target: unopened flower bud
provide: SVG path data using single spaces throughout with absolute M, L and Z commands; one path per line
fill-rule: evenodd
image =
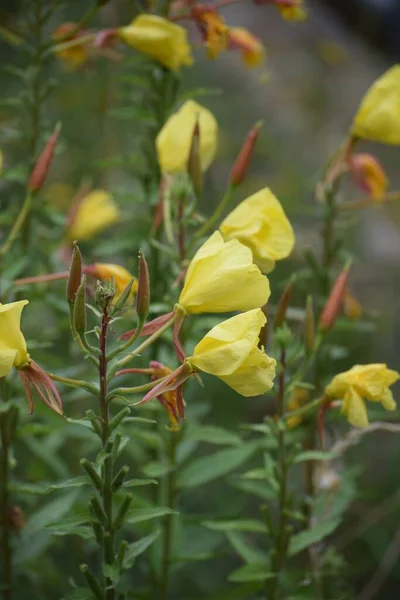
M 82 273 L 82 256 L 78 246 L 74 243 L 67 287 L 67 300 L 69 304 L 73 304 L 75 300 L 76 293 L 81 283 Z
M 53 133 L 48 140 L 37 161 L 29 179 L 28 187 L 31 192 L 36 192 L 42 188 L 50 168 L 53 158 L 55 149 L 59 136 L 61 128 L 61 124 L 57 124 Z
M 313 306 L 313 301 L 312 296 L 307 296 L 306 305 L 305 317 L 304 324 L 304 343 L 306 351 L 308 355 L 312 353 L 314 349 L 315 339 L 315 322 Z
M 201 165 L 200 144 L 200 129 L 198 120 L 197 119 L 193 131 L 191 145 L 189 154 L 188 161 L 187 169 L 193 185 L 194 190 L 197 195 L 201 193 L 203 185 L 203 177 Z
M 334 324 L 341 310 L 350 268 L 351 262 L 349 261 L 337 278 L 333 286 L 329 297 L 321 314 L 319 325 L 320 329 L 325 330 L 330 329 Z
M 136 299 L 136 309 L 138 317 L 141 321 L 145 321 L 149 312 L 150 302 L 150 279 L 149 275 L 148 266 L 144 254 L 141 249 L 139 252 L 139 264 L 138 283 L 138 287 Z
M 87 277 L 83 276 L 80 285 L 77 290 L 75 295 L 74 310 L 74 322 L 75 328 L 82 336 L 86 331 L 87 320 L 86 319 L 86 278 Z
M 232 186 L 237 186 L 241 184 L 246 176 L 252 158 L 255 145 L 257 141 L 260 129 L 262 125 L 262 121 L 259 121 L 250 131 L 241 149 L 232 169 L 230 178 Z
M 284 289 L 278 304 L 274 324 L 274 329 L 281 327 L 284 322 L 285 322 L 286 316 L 287 311 L 290 299 L 292 294 L 294 282 L 294 278 L 292 277 L 287 284 Z
M 388 185 L 388 179 L 382 167 L 375 157 L 366 153 L 359 153 L 350 155 L 348 162 L 349 167 L 355 183 L 359 187 L 370 195 L 373 200 L 378 201 L 383 197 Z

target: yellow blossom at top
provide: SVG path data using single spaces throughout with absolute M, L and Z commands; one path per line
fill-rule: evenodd
M 231 48 L 236 48 L 240 50 L 242 54 L 243 60 L 246 66 L 251 67 L 257 67 L 264 61 L 265 55 L 265 48 L 263 44 L 245 28 L 241 27 L 233 27 L 229 29 L 229 44 Z
M 270 288 L 268 278 L 264 276 L 253 262 L 251 250 L 236 240 L 225 241 L 217 230 L 200 248 L 191 261 L 187 271 L 184 285 L 178 303 L 189 313 L 196 314 L 208 312 L 215 313 L 235 311 L 245 311 L 265 305 L 270 295 Z
M 26 363 L 30 360 L 25 339 L 20 328 L 21 314 L 24 306 L 28 304 L 27 299 L 7 304 L 0 304 L 0 377 L 6 376 L 11 370 L 13 366 L 18 367 Z
M 207 170 L 214 158 L 217 147 L 218 123 L 211 112 L 193 100 L 188 100 L 182 106 L 179 111 L 172 115 L 163 126 L 156 139 L 156 146 L 160 168 L 165 173 L 187 172 L 189 155 L 192 141 L 193 132 L 197 121 L 200 129 L 200 157 L 201 167 L 203 172 Z
M 187 40 L 187 34 L 184 28 L 162 17 L 148 14 L 142 14 L 135 18 L 130 25 L 123 27 L 118 30 L 118 35 L 125 43 L 138 51 L 148 55 L 169 69 L 176 72 L 184 65 L 191 65 L 193 62 L 190 46 Z
M 138 282 L 128 270 L 122 266 L 117 264 L 101 263 L 95 263 L 91 272 L 95 278 L 105 281 L 110 281 L 111 277 L 113 277 L 116 289 L 116 294 L 114 300 L 117 300 L 123 292 L 131 280 L 134 279 L 131 289 L 131 293 L 128 302 L 132 304 L 138 286 Z
M 264 350 L 258 348 L 260 330 L 266 322 L 266 318 L 261 309 L 255 309 L 235 316 L 215 326 L 206 335 L 196 346 L 192 356 L 186 359 L 193 369 L 217 376 L 229 386 L 245 397 L 260 395 L 272 388 L 275 375 L 276 361 L 265 354 Z
M 277 0 L 276 5 L 281 15 L 285 20 L 292 21 L 303 21 L 307 18 L 307 14 L 306 10 L 304 6 L 304 0 Z
M 274 268 L 276 261 L 286 258 L 292 251 L 295 240 L 293 230 L 280 203 L 269 188 L 264 188 L 241 202 L 224 220 L 220 226 L 220 230 L 225 240 L 237 239 L 251 249 L 254 261 L 262 271 L 268 273 Z
M 346 415 L 349 422 L 356 427 L 364 427 L 368 426 L 368 418 L 365 400 L 376 402 L 381 402 L 386 410 L 391 411 L 396 410 L 396 403 L 389 387 L 398 380 L 400 376 L 398 372 L 387 368 L 386 364 L 368 364 L 366 365 L 356 365 L 349 370 L 335 376 L 332 381 L 325 390 L 326 394 L 332 398 L 343 399 L 343 411 Z
M 118 221 L 120 217 L 119 209 L 110 194 L 104 190 L 100 189 L 95 189 L 90 192 L 80 200 L 68 229 L 68 237 L 71 241 L 76 240 L 83 241 L 89 239 Z
M 369 89 L 363 98 L 353 121 L 351 132 L 353 136 L 387 144 L 400 145 L 400 65 L 395 65 L 378 78 Z

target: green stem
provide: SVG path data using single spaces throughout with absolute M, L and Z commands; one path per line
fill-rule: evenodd
M 160 600 L 167 600 L 168 596 L 170 568 L 170 559 L 174 514 L 169 514 L 164 517 L 163 526 L 163 537 L 161 563 L 160 598 Z M 178 432 L 168 432 L 168 453 L 169 471 L 166 480 L 166 504 L 170 509 L 174 509 L 176 492 L 175 488 L 176 468 L 176 453 L 179 440 L 178 437 Z
M 212 226 L 216 223 L 223 213 L 229 204 L 231 200 L 233 193 L 236 187 L 230 183 L 226 191 L 226 192 L 218 206 L 216 208 L 214 212 L 204 224 L 196 231 L 194 235 L 194 239 L 201 237 L 207 233 Z

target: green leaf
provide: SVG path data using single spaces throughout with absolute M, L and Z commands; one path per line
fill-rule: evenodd
M 239 445 L 243 442 L 240 436 L 221 427 L 211 426 L 201 426 L 197 427 L 193 427 L 187 431 L 187 437 L 193 440 L 214 444 L 223 445 Z
M 265 557 L 264 553 L 250 545 L 245 538 L 243 534 L 237 531 L 227 531 L 226 534 L 227 539 L 238 554 L 246 563 L 262 563 Z
M 335 517 L 315 526 L 310 530 L 304 531 L 292 537 L 290 541 L 289 550 L 289 555 L 291 556 L 320 541 L 331 534 L 339 525 L 341 521 L 341 517 Z
M 178 514 L 177 512 L 167 507 L 158 507 L 154 508 L 146 508 L 134 509 L 129 512 L 125 522 L 132 524 L 157 518 L 164 516 L 168 514 Z
M 295 457 L 294 463 L 298 463 L 307 461 L 311 461 L 313 460 L 318 461 L 331 460 L 337 458 L 337 454 L 334 452 L 329 452 L 314 450 L 302 452 Z
M 177 479 L 177 486 L 181 488 L 193 488 L 204 484 L 214 480 L 227 474 L 239 467 L 251 457 L 259 448 L 259 444 L 245 444 L 236 448 L 229 448 L 216 452 L 211 455 L 194 460 L 189 466 L 182 470 Z
M 251 563 L 244 566 L 238 569 L 233 572 L 228 576 L 228 580 L 232 582 L 240 582 L 263 581 L 275 577 L 275 575 L 267 570 L 267 566 L 266 561 L 263 563 Z
M 132 567 L 134 563 L 136 557 L 143 553 L 160 535 L 160 529 L 147 536 L 137 541 L 130 544 L 129 545 L 126 551 L 123 562 L 123 568 L 128 569 Z
M 263 522 L 253 519 L 236 519 L 238 520 L 215 521 L 204 521 L 202 524 L 209 529 L 217 531 L 234 531 L 257 532 L 267 532 L 267 527 Z

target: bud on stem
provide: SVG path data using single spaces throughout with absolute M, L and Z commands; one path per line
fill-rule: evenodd
M 340 312 L 342 305 L 351 264 L 351 260 L 349 260 L 342 271 L 338 276 L 333 286 L 329 297 L 322 312 L 319 323 L 320 329 L 325 330 L 330 329 L 334 324 Z
M 67 287 L 67 300 L 69 304 L 73 304 L 75 300 L 76 293 L 81 283 L 82 273 L 82 256 L 80 251 L 78 247 L 74 241 L 73 247 L 72 256 Z
M 253 155 L 255 145 L 257 141 L 263 121 L 259 121 L 249 132 L 234 164 L 231 172 L 230 181 L 233 186 L 237 186 L 241 184 L 245 178 Z
M 28 189 L 32 192 L 38 192 L 42 187 L 48 174 L 53 158 L 56 145 L 57 144 L 61 128 L 61 126 L 58 122 L 53 133 L 48 140 L 42 151 L 42 152 L 37 161 L 30 176 L 28 184 Z
M 150 280 L 148 266 L 143 251 L 139 250 L 139 263 L 138 286 L 136 301 L 136 309 L 138 317 L 141 322 L 144 322 L 148 316 L 150 304 Z

